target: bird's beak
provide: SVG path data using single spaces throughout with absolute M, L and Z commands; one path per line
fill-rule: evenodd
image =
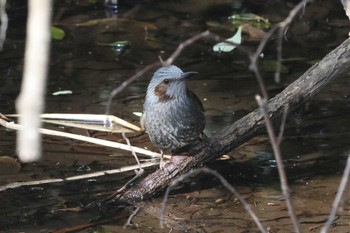
M 198 72 L 192 71 L 188 71 L 190 72 L 185 72 L 182 74 L 182 78 L 188 78 L 193 76 L 194 75 L 198 74 Z

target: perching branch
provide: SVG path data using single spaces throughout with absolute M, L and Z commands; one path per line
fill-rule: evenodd
M 118 197 L 127 202 L 137 202 L 151 197 L 168 185 L 175 178 L 195 167 L 201 166 L 205 163 L 218 157 L 230 151 L 246 142 L 255 136 L 264 133 L 266 129 L 263 120 L 263 115 L 259 108 L 255 110 L 226 128 L 220 133 L 220 137 L 214 139 L 210 142 L 204 141 L 190 151 L 191 156 L 174 156 L 173 160 L 165 165 L 165 169 L 156 171 L 145 178 Z M 350 39 L 348 39 L 322 59 L 319 63 L 314 65 L 299 78 L 282 91 L 282 92 L 270 100 L 267 105 L 272 122 L 279 122 L 283 115 L 284 106 L 288 105 L 290 113 L 289 116 L 304 103 L 309 100 L 315 95 L 332 80 L 342 75 L 350 70 Z

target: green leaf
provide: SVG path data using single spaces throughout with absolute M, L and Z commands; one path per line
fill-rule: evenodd
M 226 42 L 221 42 L 213 46 L 213 51 L 216 52 L 230 52 L 236 48 L 238 44 L 239 45 L 240 45 L 242 41 L 242 26 L 239 26 L 237 31 L 233 37 L 227 39 Z M 230 42 L 231 42 L 231 43 L 228 43 L 227 42 Z M 231 44 L 232 43 L 234 44 Z
M 65 33 L 64 30 L 61 29 L 57 27 L 53 26 L 51 26 L 51 35 L 54 40 L 61 40 L 65 37 Z
M 102 43 L 98 42 L 97 44 L 102 46 L 106 46 L 111 47 L 113 51 L 117 53 L 118 55 L 122 55 L 130 46 L 130 42 L 128 41 L 115 41 L 117 42 L 107 43 Z
M 231 23 L 235 25 L 240 25 L 244 23 L 247 23 L 252 26 L 258 28 L 263 29 L 267 29 L 271 27 L 271 22 L 270 24 L 269 20 L 257 15 L 251 13 L 247 13 L 245 14 L 236 14 L 229 17 L 228 18 Z

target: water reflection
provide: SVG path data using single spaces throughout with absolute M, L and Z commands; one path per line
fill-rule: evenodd
M 93 21 L 104 17 L 105 13 L 103 5 L 74 6 L 62 1 L 55 10 L 57 14 L 54 21 L 65 30 L 68 36 L 62 41 L 53 41 L 50 74 L 47 95 L 46 112 L 103 113 L 110 91 L 144 66 L 158 60 L 158 54 L 164 59 L 171 54 L 178 44 L 192 35 L 206 29 L 211 25 L 223 25 L 227 16 L 223 13 L 231 9 L 231 4 L 225 10 L 215 14 L 208 14 L 215 9 L 203 2 L 160 2 L 155 5 L 152 1 L 123 5 L 115 19 L 104 21 Z M 342 77 L 322 92 L 311 102 L 297 113 L 287 125 L 282 146 L 283 157 L 296 206 L 303 229 L 320 226 L 327 215 L 349 150 L 348 136 L 350 123 L 348 77 Z M 58 228 L 92 223 L 89 228 L 97 231 L 124 232 L 130 231 L 161 232 L 158 220 L 161 195 L 143 206 L 128 228 L 122 228 L 135 207 L 115 202 L 103 204 L 102 200 L 113 190 L 117 189 L 133 176 L 133 172 L 120 175 L 114 175 L 83 181 L 9 189 L 0 193 L 0 229 L 7 231 L 53 231 Z M 240 52 L 229 54 L 215 54 L 209 51 L 214 42 L 203 40 L 183 52 L 176 63 L 189 70 L 199 71 L 198 78 L 191 80 L 189 85 L 204 101 L 209 132 L 215 133 L 257 107 L 253 96 L 260 91 L 254 77 L 248 72 L 248 58 Z M 275 232 L 290 232 L 291 226 L 280 190 L 276 165 L 266 137 L 258 137 L 225 157 L 207 165 L 222 174 L 233 184 L 252 206 L 265 225 Z M 217 232 L 222 231 L 241 232 L 254 231 L 255 225 L 236 198 L 221 186 L 214 177 L 200 175 L 186 182 L 171 194 L 168 209 L 168 227 L 178 231 Z M 341 22 L 344 14 L 340 6 L 330 1 L 324 1 L 313 14 L 304 13 L 291 31 L 283 47 L 285 62 L 289 73 L 283 74 L 281 84 L 274 84 L 272 73 L 265 70 L 264 75 L 271 96 L 279 92 L 316 61 L 349 34 Z M 133 157 L 123 152 L 79 143 L 64 139 L 44 137 L 44 160 L 34 164 L 23 164 L 20 171 L 0 176 L 0 183 L 65 177 L 86 172 L 98 171 L 134 164 Z M 12 20 L 4 50 L 0 55 L 0 108 L 2 113 L 14 113 L 14 102 L 19 90 L 22 71 L 26 8 L 14 0 L 8 12 Z M 115 98 L 112 107 L 112 114 L 138 121 L 131 113 L 141 111 L 146 86 L 150 78 L 148 74 L 135 82 Z M 255 6 L 259 2 L 243 1 L 244 9 L 265 9 L 264 15 L 274 22 L 281 20 L 289 10 L 285 2 L 280 2 L 282 11 Z M 0 129 L 0 154 L 15 157 L 15 133 Z M 117 56 L 110 48 L 99 44 L 123 40 L 129 41 L 131 46 Z M 151 147 L 146 136 L 137 135 L 131 139 L 135 145 Z M 275 45 L 273 40 L 264 53 L 266 59 L 275 59 Z M 122 142 L 121 136 L 96 133 L 92 135 Z M 50 96 L 54 91 L 68 89 L 74 92 L 68 96 Z M 228 37 L 230 29 L 210 27 L 212 31 Z M 339 232 L 346 232 L 341 215 L 338 220 Z M 247 42 L 246 46 L 252 51 L 257 46 L 257 42 Z M 298 28 L 309 36 L 305 39 L 299 33 Z M 85 21 L 92 25 L 75 26 Z M 329 35 L 331 28 L 334 36 L 330 40 Z M 214 24 L 208 20 L 216 20 L 219 24 Z M 302 24 L 307 16 L 307 25 Z M 344 209 L 349 209 L 346 201 Z M 111 153 L 120 156 L 110 157 Z

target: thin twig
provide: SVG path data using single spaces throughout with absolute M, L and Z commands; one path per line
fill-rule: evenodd
M 349 153 L 346 165 L 337 193 L 332 205 L 332 209 L 328 219 L 324 226 L 322 227 L 321 232 L 322 233 L 326 233 L 330 227 L 334 220 L 336 213 L 338 209 L 344 193 L 344 191 L 347 185 L 350 173 L 350 155 Z
M 140 165 L 141 165 L 139 160 L 133 148 L 130 143 L 130 141 L 127 137 L 124 132 L 122 132 L 122 136 L 123 138 L 126 142 L 128 146 L 130 151 L 134 157 L 138 165 L 140 166 L 139 168 L 140 172 L 142 169 Z
M 42 134 L 53 136 L 57 136 L 87 142 L 95 144 L 113 148 L 125 150 L 130 151 L 130 147 L 127 145 L 120 143 L 105 140 L 101 139 L 88 137 L 86 136 L 63 132 L 59 131 L 40 128 L 39 131 Z M 22 130 L 23 127 L 21 125 L 13 123 L 14 122 L 8 122 L 0 118 L 0 125 L 1 125 L 8 129 L 18 130 Z M 132 146 L 131 148 L 136 152 L 142 154 L 147 155 L 153 158 L 159 158 L 159 153 L 154 152 L 137 147 Z M 169 154 L 165 157 L 170 158 Z
M 303 0 L 292 9 L 289 14 L 287 18 L 283 21 L 275 25 L 269 30 L 264 38 L 260 43 L 256 51 L 251 58 L 251 66 L 256 66 L 258 60 L 262 52 L 266 45 L 266 44 L 272 36 L 275 31 L 279 28 L 285 28 L 291 23 L 294 18 L 302 8 L 304 8 L 306 4 L 314 0 Z M 279 38 L 282 39 L 282 38 L 283 37 Z
M 140 169 L 140 165 L 137 166 L 139 166 L 138 169 L 136 169 L 134 170 L 136 175 L 134 176 L 123 185 L 122 187 L 115 191 L 110 195 L 103 201 L 105 203 L 111 200 L 119 197 L 123 192 L 126 189 L 136 180 L 140 177 L 141 177 L 144 172 L 144 169 Z
M 284 108 L 284 109 L 281 122 L 278 138 L 277 138 L 276 142 L 279 146 L 281 143 L 283 138 L 285 126 L 286 124 L 287 118 L 289 107 L 288 103 Z
M 294 229 L 297 233 L 300 233 L 300 226 L 298 222 L 290 196 L 287 180 L 282 160 L 281 153 L 279 145 L 282 140 L 283 133 L 285 125 L 287 111 L 286 107 L 284 110 L 284 114 L 282 118 L 282 122 L 280 128 L 280 132 L 277 139 L 276 137 L 271 120 L 268 113 L 267 104 L 267 100 L 269 99 L 267 90 L 257 64 L 260 55 L 268 42 L 277 29 L 279 29 L 279 34 L 277 48 L 277 65 L 275 73 L 275 80 L 279 82 L 280 76 L 280 72 L 282 56 L 282 45 L 283 33 L 285 29 L 292 21 L 299 11 L 304 8 L 307 3 L 312 0 L 303 0 L 291 10 L 287 18 L 283 21 L 272 27 L 269 31 L 265 37 L 260 43 L 255 53 L 250 57 L 251 63 L 249 68 L 255 73 L 258 82 L 262 93 L 263 99 L 257 94 L 256 99 L 262 111 L 263 111 L 265 123 L 268 133 L 269 137 L 275 157 L 280 178 L 281 186 L 282 191 L 286 199 L 289 214 L 293 223 Z
M 164 199 L 162 203 L 161 213 L 160 220 L 160 226 L 163 227 L 164 223 L 164 217 L 166 208 L 167 200 L 167 199 L 172 188 L 173 187 L 174 187 L 189 177 L 196 175 L 200 173 L 205 173 L 210 174 L 218 178 L 224 187 L 234 194 L 244 207 L 253 219 L 256 224 L 261 232 L 263 233 L 267 233 L 267 232 L 262 225 L 258 218 L 254 212 L 251 207 L 245 200 L 228 181 L 221 175 L 217 172 L 211 169 L 204 167 L 203 168 L 195 169 L 187 173 L 182 175 L 171 182 L 171 183 L 168 187 L 164 195 Z
M 73 176 L 61 179 L 46 179 L 33 181 L 19 182 L 15 182 L 0 186 L 0 191 L 4 191 L 11 188 L 18 188 L 24 186 L 33 186 L 38 185 L 55 183 L 62 182 L 79 180 L 86 179 L 94 178 L 102 176 L 116 174 L 120 173 L 134 170 L 140 167 L 138 166 L 140 165 L 134 165 L 130 166 L 121 168 L 102 171 L 81 175 Z M 141 167 L 145 168 L 157 165 L 158 163 L 154 161 L 150 161 L 152 162 L 146 162 L 141 164 Z
M 65 126 L 81 128 L 90 130 L 101 131 L 105 131 L 113 133 L 124 132 L 138 132 L 143 130 L 136 125 L 133 124 L 127 121 L 112 115 L 96 114 L 79 114 L 57 113 L 46 113 L 39 116 L 45 122 Z M 15 117 L 15 118 L 19 117 L 19 114 L 5 114 L 6 117 Z M 109 122 L 109 127 L 105 127 L 105 122 Z
M 145 73 L 150 70 L 160 65 L 167 66 L 171 65 L 181 53 L 184 48 L 195 42 L 201 38 L 211 35 L 209 31 L 207 31 L 197 34 L 183 42 L 179 44 L 177 48 L 169 58 L 164 62 L 161 60 L 148 65 L 128 79 L 122 83 L 122 84 L 112 91 L 107 102 L 106 109 L 106 114 L 109 114 L 110 110 L 111 103 L 113 98 L 122 91 L 124 90 L 124 88 L 134 81 L 140 77 Z
M 129 148 L 136 161 L 138 165 L 138 169 L 135 170 L 135 176 L 132 178 L 127 182 L 119 189 L 112 194 L 112 197 L 114 197 L 118 194 L 120 193 L 128 187 L 132 183 L 137 179 L 142 176 L 143 172 L 144 174 L 144 169 L 142 169 L 141 164 L 136 154 L 131 145 L 129 140 L 126 136 L 124 132 L 123 131 L 122 135 L 125 141 L 126 141 Z
M 142 169 L 141 163 L 138 168 L 139 169 L 135 169 L 135 176 L 126 182 L 123 186 L 124 187 L 122 187 L 116 191 L 116 193 L 120 193 L 126 189 L 127 188 L 136 180 L 140 177 L 141 177 L 144 172 L 144 169 Z M 158 162 L 153 162 L 156 163 Z
M 287 178 L 284 167 L 281 154 L 281 151 L 276 138 L 271 120 L 268 113 L 267 106 L 267 102 L 264 98 L 263 100 L 259 95 L 256 95 L 256 101 L 257 101 L 260 108 L 263 113 L 266 127 L 275 157 L 279 174 L 281 184 L 281 188 L 284 196 L 285 197 L 289 215 L 290 216 L 296 233 L 300 233 L 300 225 L 298 222 L 294 209 L 290 196 L 289 188 L 288 185 Z
M 124 90 L 124 88 L 128 86 L 131 83 L 140 77 L 145 73 L 150 70 L 162 64 L 160 62 L 156 62 L 149 65 L 148 65 L 128 79 L 122 83 L 122 84 L 112 91 L 107 101 L 106 108 L 106 114 L 108 115 L 110 111 L 110 107 L 113 99 L 117 94 Z
M 131 221 L 136 215 L 139 211 L 141 207 L 137 207 L 132 213 L 129 217 L 126 223 L 124 224 L 123 229 L 126 229 L 127 226 L 133 226 L 133 224 L 131 224 Z
M 267 43 L 278 28 L 279 29 L 281 34 L 285 29 L 292 21 L 294 18 L 302 8 L 304 8 L 307 3 L 313 1 L 311 0 L 303 0 L 292 9 L 289 14 L 287 18 L 283 21 L 275 25 L 267 32 L 265 37 L 264 38 L 260 43 L 254 54 L 250 56 L 251 63 L 250 64 L 249 69 L 256 73 L 257 73 L 258 67 L 257 63 L 259 58 Z M 257 75 L 258 82 L 261 90 L 263 98 L 268 99 L 268 94 L 262 78 L 261 79 L 261 75 Z M 280 35 L 278 39 L 278 40 L 282 40 L 284 36 Z M 278 55 L 279 58 L 282 55 Z
M 281 69 L 282 58 L 283 38 L 283 33 L 285 29 L 285 28 L 280 27 L 279 30 L 279 36 L 277 40 L 277 44 L 276 48 L 277 56 L 276 61 L 277 59 L 276 65 L 276 69 L 274 75 L 274 80 L 276 83 L 280 83 L 281 75 L 280 73 Z
M 285 33 L 286 29 L 301 9 L 305 9 L 305 7 L 307 3 L 313 1 L 311 0 L 305 0 L 301 2 L 295 7 L 291 10 L 288 17 L 283 21 L 278 24 L 279 28 L 279 34 L 277 44 L 277 65 L 275 73 L 275 82 L 279 83 L 280 81 L 280 74 L 282 59 L 282 46 L 284 35 L 284 31 Z
M 208 31 L 204 31 L 204 32 L 197 34 L 183 42 L 179 44 L 177 48 L 173 53 L 163 64 L 163 66 L 168 66 L 172 64 L 186 47 L 190 45 L 200 39 L 204 37 L 206 37 L 210 35 L 210 32 Z

